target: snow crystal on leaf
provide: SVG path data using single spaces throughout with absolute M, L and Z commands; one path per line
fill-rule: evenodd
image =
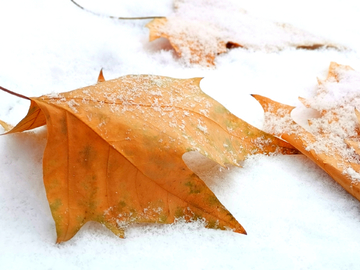
M 359 182 L 360 182 L 360 173 L 356 172 L 353 168 L 350 167 L 346 169 L 343 172 L 343 174 L 350 176 L 354 183 Z
M 360 73 L 352 70 L 345 70 L 337 67 L 334 71 L 335 75 L 319 85 L 318 94 L 314 97 L 306 100 L 307 105 L 321 112 L 321 117 L 310 119 L 310 124 L 309 131 L 316 136 L 316 141 L 307 146 L 306 150 L 313 150 L 317 153 L 324 153 L 329 155 L 333 152 L 332 149 L 336 149 L 336 151 L 344 159 L 350 162 L 359 162 L 359 158 L 355 153 L 353 149 L 349 148 L 345 142 L 346 139 L 358 137 L 359 131 L 359 124 L 356 117 L 355 108 L 360 108 Z
M 59 98 L 59 93 L 54 92 L 49 94 L 46 96 L 49 98 Z
M 263 129 L 267 132 L 274 135 L 278 136 L 282 133 L 286 133 L 291 134 L 296 132 L 297 130 L 296 126 L 292 124 L 294 122 L 293 121 L 290 115 L 286 113 L 283 109 L 278 109 L 277 114 L 272 112 L 265 112 L 265 123 Z M 276 114 L 282 115 L 282 117 L 280 117 Z
M 79 105 L 74 99 L 72 99 L 67 102 L 67 103 L 70 108 L 74 113 L 78 113 L 78 111 L 76 107 L 76 106 L 80 106 Z

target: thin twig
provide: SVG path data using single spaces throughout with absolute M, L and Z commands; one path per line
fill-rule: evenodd
M 137 17 L 124 17 L 108 16 L 108 17 L 112 19 L 127 20 L 138 20 L 149 19 L 166 18 L 163 16 L 155 16 Z M 98 16 L 104 16 L 100 14 L 86 9 L 73 0 L 70 1 L 75 4 L 77 6 L 83 10 Z
M 6 92 L 12 95 L 28 100 L 32 100 L 31 99 L 25 96 L 14 92 L 0 86 L 0 88 L 1 90 Z

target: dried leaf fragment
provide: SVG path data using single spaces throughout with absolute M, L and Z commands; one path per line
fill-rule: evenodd
M 319 80 L 319 84 L 315 98 L 309 99 L 300 99 L 306 107 L 312 108 L 318 110 L 321 116 L 318 118 L 313 118 L 309 120 L 309 126 L 306 130 L 293 121 L 290 115 L 293 107 L 278 103 L 267 98 L 255 95 L 254 96 L 260 103 L 264 109 L 265 113 L 265 130 L 284 139 L 313 161 L 331 176 L 345 189 L 356 198 L 360 201 L 360 177 L 359 112 L 355 109 L 360 107 L 360 73 L 347 66 L 331 63 L 326 81 Z

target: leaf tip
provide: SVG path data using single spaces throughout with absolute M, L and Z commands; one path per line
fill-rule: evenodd
M 13 130 L 13 126 L 1 120 L 0 121 L 0 126 L 2 126 L 2 128 L 3 128 L 5 132 L 4 134 L 5 134 L 11 130 L 12 128 Z M 3 135 L 2 133 L 1 135 Z
M 145 25 L 149 30 L 149 40 L 150 42 L 157 39 L 161 37 L 167 38 L 167 36 L 163 33 L 162 29 L 166 24 L 167 22 L 167 18 L 165 17 L 163 18 L 156 18 L 151 21 Z
M 282 114 L 287 113 L 291 113 L 291 112 L 295 107 L 283 104 L 272 100 L 266 97 L 259 95 L 251 94 L 251 96 L 255 98 L 260 104 L 265 112 L 267 112 L 274 113 L 279 111 L 280 109 L 282 112 Z
M 327 79 L 328 81 L 331 78 L 336 79 L 334 80 L 339 81 L 339 76 L 337 70 L 338 69 L 347 70 L 345 71 L 353 70 L 350 66 L 344 65 L 339 64 L 335 62 L 331 62 L 329 67 Z
M 310 105 L 306 99 L 301 97 L 298 97 L 298 99 L 305 107 L 310 108 Z
M 198 86 L 200 86 L 200 84 L 201 80 L 205 77 L 197 77 L 193 78 L 194 83 Z
M 103 68 L 100 69 L 102 70 L 100 70 L 98 78 L 97 83 L 104 82 L 105 80 L 105 79 L 103 75 Z
M 237 233 L 238 233 L 242 234 L 247 235 L 247 233 L 245 229 L 240 225 L 240 227 L 236 230 L 234 231 Z
M 266 113 L 266 111 L 271 111 L 271 110 L 270 106 L 271 102 L 275 102 L 270 99 L 260 95 L 255 94 L 251 94 L 251 96 L 255 98 L 260 104 Z

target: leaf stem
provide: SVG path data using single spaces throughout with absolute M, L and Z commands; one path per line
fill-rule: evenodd
M 28 100 L 29 100 L 31 99 L 25 96 L 14 92 L 0 86 L 0 89 L 3 91 L 15 96 Z
M 124 17 L 108 16 L 108 17 L 112 19 L 127 20 L 136 20 L 151 19 L 162 18 L 166 18 L 163 16 L 154 16 L 136 17 Z M 86 9 L 73 0 L 70 0 L 70 1 L 81 9 L 88 12 L 98 16 L 103 16 L 100 14 Z

